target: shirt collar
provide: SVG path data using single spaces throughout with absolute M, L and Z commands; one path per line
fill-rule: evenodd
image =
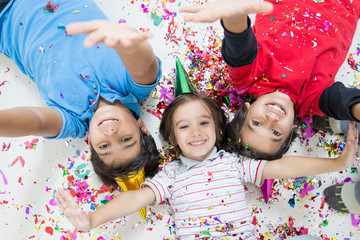
M 180 155 L 180 159 L 182 164 L 181 165 L 180 171 L 183 172 L 190 170 L 193 167 L 197 165 L 202 164 L 202 162 L 192 159 L 186 157 L 182 155 Z M 216 147 L 214 147 L 212 151 L 209 155 L 203 162 L 206 162 L 204 161 L 209 160 L 211 161 L 217 158 L 223 151 L 224 150 L 219 151 L 218 152 Z

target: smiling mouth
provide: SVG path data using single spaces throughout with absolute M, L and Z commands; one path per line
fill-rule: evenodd
M 286 113 L 282 106 L 278 104 L 266 104 L 266 106 L 271 108 L 280 113 L 285 115 Z
M 205 140 L 201 140 L 203 141 L 198 141 L 190 142 L 190 145 L 193 146 L 197 146 L 205 143 L 207 141 Z
M 117 122 L 119 121 L 116 119 L 106 119 L 104 120 L 97 125 L 99 126 L 110 123 Z

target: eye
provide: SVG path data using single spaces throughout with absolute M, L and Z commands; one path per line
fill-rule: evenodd
M 204 121 L 199 124 L 201 125 L 203 125 L 201 126 L 206 125 L 210 123 L 208 121 Z
M 277 136 L 280 136 L 281 134 L 281 133 L 275 130 L 273 130 L 273 134 Z
M 108 144 L 103 144 L 99 146 L 100 149 L 104 149 L 108 147 L 110 145 Z
M 133 138 L 131 137 L 126 137 L 120 140 L 123 142 L 127 142 L 131 140 Z
M 186 125 L 182 125 L 184 126 L 180 126 L 179 129 L 187 129 L 189 127 Z
M 259 121 L 253 120 L 252 123 L 254 126 L 260 126 L 261 124 Z

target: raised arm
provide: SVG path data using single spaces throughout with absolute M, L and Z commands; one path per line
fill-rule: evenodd
M 229 32 L 236 33 L 241 33 L 245 31 L 248 27 L 247 22 L 247 18 L 248 14 L 259 13 L 270 13 L 273 9 L 273 5 L 268 2 L 262 2 L 255 0 L 219 0 L 212 3 L 201 5 L 195 6 L 181 7 L 179 12 L 192 13 L 192 15 L 186 16 L 184 17 L 185 21 L 200 22 L 213 22 L 222 18 L 224 26 Z
M 152 84 L 156 81 L 159 67 L 159 64 L 150 44 L 146 40 L 152 36 L 152 34 L 148 32 L 142 33 L 134 29 L 124 25 L 109 21 L 103 20 L 94 20 L 96 21 L 70 23 L 66 28 L 67 33 L 71 35 L 82 34 L 89 34 L 84 43 L 84 47 L 91 47 L 96 44 L 102 42 L 108 46 L 115 49 L 121 58 L 126 68 L 134 81 L 140 84 L 148 85 Z
M 338 171 L 342 170 L 351 166 L 356 158 L 356 153 L 358 146 L 358 130 L 355 126 L 355 122 L 350 122 L 347 136 L 346 145 L 342 152 L 340 156 L 336 158 L 322 158 L 300 157 L 291 156 L 282 158 L 278 160 L 270 161 L 265 165 L 263 172 L 262 179 L 285 178 L 289 178 L 307 176 L 315 175 L 329 172 Z
M 89 231 L 94 228 L 100 225 L 105 223 L 130 214 L 135 212 L 152 203 L 155 201 L 155 194 L 149 187 L 145 187 L 139 190 L 122 192 L 116 197 L 112 200 L 106 204 L 100 207 L 93 212 L 89 215 L 84 212 L 79 206 L 78 204 L 68 191 L 59 188 L 56 194 L 55 201 L 64 214 L 73 225 L 77 228 L 84 231 Z
M 40 107 L 15 107 L 17 108 L 6 109 L 0 111 L 0 136 L 7 137 L 17 137 L 31 135 L 53 137 L 57 136 L 61 129 L 62 125 L 62 119 L 60 114 L 57 110 L 48 108 Z

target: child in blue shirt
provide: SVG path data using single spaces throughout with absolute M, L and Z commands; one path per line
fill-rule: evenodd
M 15 0 L 1 0 L 0 9 L 0 52 L 13 60 L 23 72 L 29 76 L 37 85 L 41 96 L 50 108 L 36 107 L 19 107 L 0 111 L 0 135 L 7 137 L 30 135 L 42 136 L 52 139 L 84 137 L 88 131 L 88 138 L 95 170 L 102 180 L 108 184 L 116 183 L 113 179 L 141 169 L 150 162 L 156 170 L 158 155 L 155 143 L 140 118 L 139 101 L 146 99 L 157 84 L 161 75 L 161 64 L 154 54 L 150 45 L 146 40 L 151 37 L 151 33 L 141 33 L 129 27 L 108 21 L 104 13 L 90 0 L 62 0 L 55 10 L 56 2 L 50 8 L 47 1 Z

